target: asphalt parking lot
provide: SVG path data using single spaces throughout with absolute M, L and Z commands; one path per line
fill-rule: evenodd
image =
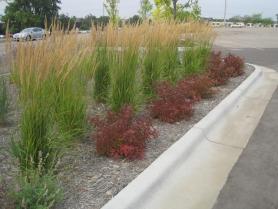
M 278 123 L 278 88 L 274 94 L 267 107 L 262 118 L 249 142 L 248 146 L 244 149 L 243 153 L 232 170 L 224 187 L 221 192 L 213 209 L 278 209 L 278 157 L 277 152 L 278 146 L 277 142 L 278 130 L 277 131 Z M 249 29 L 245 28 L 241 29 L 223 29 L 217 29 L 218 36 L 215 42 L 215 49 L 220 49 L 226 52 L 231 52 L 244 57 L 247 62 L 268 67 L 278 71 L 278 28 L 274 29 L 266 28 Z
M 217 50 L 221 50 L 225 52 L 231 52 L 244 57 L 247 62 L 254 64 L 261 65 L 272 68 L 278 71 L 278 28 L 216 28 L 217 36 L 215 41 L 214 48 Z

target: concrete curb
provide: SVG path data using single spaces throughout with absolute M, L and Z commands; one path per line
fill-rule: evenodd
M 223 114 L 228 112 L 230 108 L 234 106 L 242 96 L 242 95 L 246 93 L 251 86 L 263 75 L 262 71 L 258 68 L 256 68 L 254 72 L 239 86 L 232 92 L 219 104 L 211 111 L 200 121 L 196 124 L 193 126 L 196 128 L 200 128 L 204 130 L 204 132 L 207 132 L 206 129 L 210 129 L 214 127 L 217 123 L 217 119 L 218 121 L 222 116 L 223 118 Z
M 191 129 L 178 141 L 174 144 L 152 163 L 152 164 L 117 195 L 105 205 L 102 209 L 145 209 L 162 208 L 153 206 L 150 203 L 147 207 L 145 203 L 153 200 L 155 192 L 159 192 L 161 184 L 165 182 L 174 171 L 179 169 L 185 162 L 189 160 L 193 152 L 201 146 L 202 147 L 205 141 L 208 142 L 208 134 L 219 122 L 223 115 L 230 111 L 240 99 L 244 95 L 248 92 L 248 90 L 264 77 L 261 67 L 255 66 L 256 70 L 238 87 L 229 95 L 205 117 Z M 228 149 L 232 149 L 233 155 L 232 159 L 228 160 L 229 167 L 228 165 L 220 179 L 224 179 L 230 171 L 233 165 L 237 160 L 241 153 L 242 147 L 232 146 Z M 216 199 L 215 194 L 214 194 L 204 208 L 212 204 L 213 200 Z M 212 192 L 216 193 L 221 189 L 224 183 L 220 182 L 215 191 Z M 187 207 L 190 208 L 203 208 L 201 207 Z M 219 146 L 223 146 L 220 142 Z M 218 145 L 217 142 L 212 142 L 214 143 Z M 185 204 L 184 206 L 180 208 L 185 208 Z M 225 144 L 224 147 L 228 147 Z M 165 206 L 163 208 L 169 208 Z

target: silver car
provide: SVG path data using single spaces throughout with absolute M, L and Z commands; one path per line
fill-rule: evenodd
M 16 41 L 24 40 L 26 41 L 30 41 L 34 40 L 43 39 L 46 37 L 46 33 L 44 29 L 36 27 L 32 27 L 34 28 L 27 28 L 23 30 L 19 33 L 17 33 L 13 35 L 13 40 Z

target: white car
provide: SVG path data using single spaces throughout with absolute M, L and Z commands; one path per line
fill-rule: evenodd
M 235 23 L 237 24 L 233 24 L 232 23 L 231 28 L 241 28 L 245 27 L 245 24 L 243 23 Z
M 13 39 L 14 41 L 18 41 L 22 40 L 29 41 L 43 39 L 46 37 L 46 33 L 44 29 L 36 27 L 32 27 L 34 28 L 27 28 L 23 30 L 19 33 L 17 33 L 13 35 Z

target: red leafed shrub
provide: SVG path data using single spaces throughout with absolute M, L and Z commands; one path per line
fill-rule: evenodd
M 177 88 L 181 91 L 185 98 L 186 98 L 190 99 L 194 101 L 198 101 L 204 98 L 208 98 L 209 97 L 214 93 L 212 89 L 210 88 L 214 85 L 214 81 L 206 75 L 203 75 L 199 76 L 192 76 L 188 78 L 186 78 L 182 80 L 178 83 Z
M 222 52 L 212 52 L 209 62 L 208 67 L 208 74 L 210 78 L 214 80 L 216 86 L 217 85 L 221 85 L 225 84 L 228 80 L 228 79 L 232 77 L 236 77 L 241 75 L 245 72 L 243 71 L 244 63 L 243 59 L 237 56 L 230 54 L 223 59 L 222 60 L 221 53 Z
M 209 60 L 208 69 L 207 68 L 209 78 L 211 78 L 216 86 L 225 84 L 228 80 L 230 76 L 230 72 L 226 70 L 226 66 L 221 56 L 221 52 L 212 52 Z
M 215 52 L 213 51 L 210 56 L 208 66 L 208 68 L 212 68 L 216 66 L 220 66 L 223 62 L 222 55 L 221 51 L 217 52 Z
M 162 121 L 170 123 L 174 123 L 180 121 L 184 119 L 188 119 L 192 116 L 193 112 L 193 101 L 185 98 L 182 91 L 178 88 L 166 82 L 161 82 L 163 83 L 158 84 L 156 88 L 156 91 L 159 97 L 158 99 L 152 102 L 151 107 L 151 113 L 152 117 L 160 119 Z
M 126 106 L 118 113 L 110 111 L 107 113 L 106 117 L 102 119 L 98 117 L 95 117 L 91 119 L 92 124 L 96 127 L 96 130 L 92 137 L 96 140 L 96 149 L 98 154 L 110 157 L 117 159 L 122 157 L 131 160 L 138 159 L 142 159 L 144 156 L 146 142 L 148 139 L 155 138 L 157 134 L 156 130 L 153 127 L 150 119 L 145 117 L 135 117 L 131 106 Z
M 224 58 L 224 60 L 225 66 L 231 77 L 236 77 L 242 75 L 244 73 L 243 69 L 244 65 L 244 61 L 241 57 L 230 54 Z
M 226 84 L 226 83 L 229 79 L 230 75 L 229 77 L 230 72 L 226 70 L 225 65 L 224 63 L 219 64 L 221 65 L 215 66 L 214 66 L 208 69 L 208 74 L 209 78 L 210 78 L 214 81 L 214 85 L 217 86 Z

